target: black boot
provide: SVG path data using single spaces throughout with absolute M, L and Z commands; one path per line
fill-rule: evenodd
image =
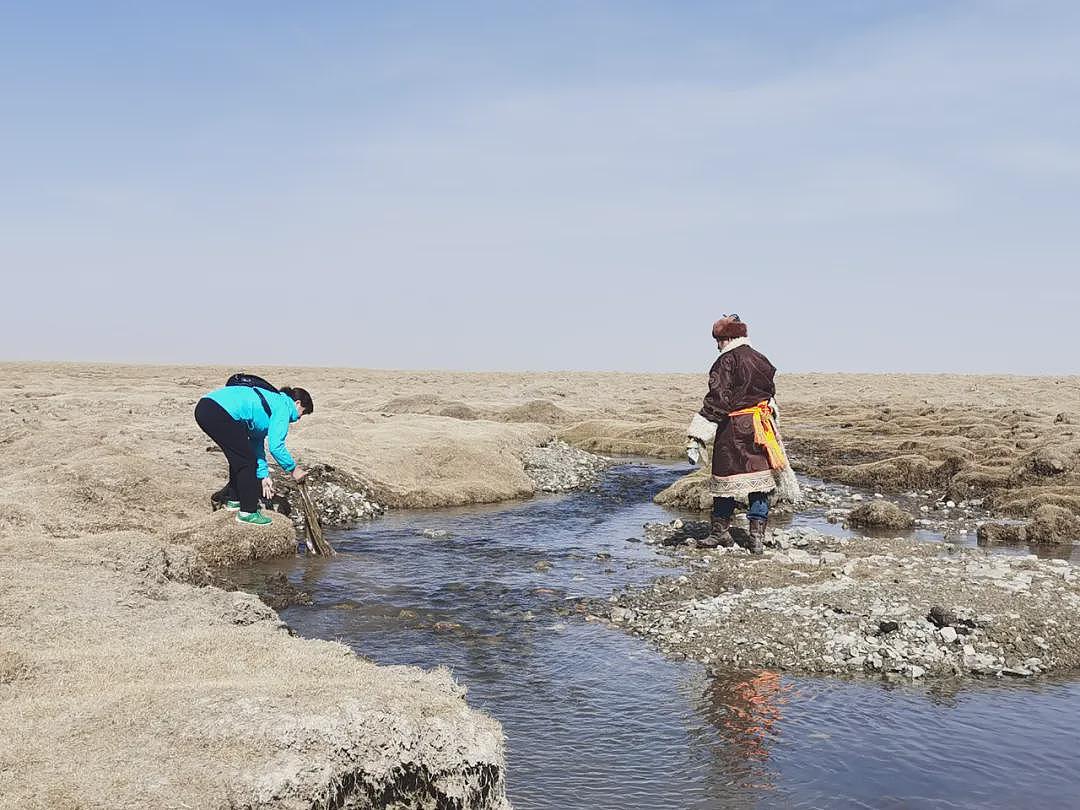
M 730 547 L 735 543 L 730 531 L 731 523 L 731 519 L 712 516 L 710 522 L 710 534 L 705 538 L 697 541 L 698 547 L 709 548 L 714 548 L 717 546 Z
M 749 519 L 750 551 L 751 555 L 763 555 L 764 541 L 768 519 L 756 518 Z

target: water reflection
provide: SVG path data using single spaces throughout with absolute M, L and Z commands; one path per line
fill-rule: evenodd
M 771 671 L 717 673 L 707 681 L 703 714 L 718 731 L 727 744 L 727 749 L 735 758 L 751 763 L 763 763 L 768 759 L 770 742 L 779 734 L 783 708 L 787 695 L 792 689 L 791 685 L 783 683 L 779 674 Z

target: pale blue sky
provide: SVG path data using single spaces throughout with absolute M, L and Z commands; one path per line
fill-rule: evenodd
M 1080 248 L 1080 4 L 1071 2 L 700 2 L 283 3 L 261 2 L 0 3 L 0 262 L 5 280 L 0 358 L 211 362 L 249 367 L 268 362 L 410 368 L 700 370 L 714 358 L 708 328 L 720 313 L 739 311 L 754 339 L 782 370 L 1080 372 L 1080 284 L 1075 280 Z

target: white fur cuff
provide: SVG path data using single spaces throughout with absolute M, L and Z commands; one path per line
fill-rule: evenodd
M 714 440 L 717 428 L 717 424 L 707 419 L 698 412 L 694 416 L 687 430 L 687 435 L 692 438 L 696 438 L 706 445 Z

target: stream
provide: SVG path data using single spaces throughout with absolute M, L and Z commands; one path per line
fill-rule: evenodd
M 515 808 L 619 808 L 862 807 L 906 808 L 1069 807 L 1080 805 L 1079 681 L 1075 679 L 906 683 L 733 672 L 711 677 L 697 664 L 667 660 L 643 641 L 587 618 L 577 607 L 580 597 L 606 597 L 624 585 L 641 583 L 678 571 L 675 561 L 640 542 L 642 524 L 679 516 L 652 503 L 652 496 L 686 472 L 686 464 L 623 463 L 608 471 L 594 490 L 495 506 L 394 513 L 350 530 L 327 533 L 340 554 L 331 561 L 309 555 L 259 564 L 243 575 L 253 582 L 280 572 L 313 597 L 314 605 L 283 609 L 280 616 L 302 636 L 339 640 L 376 663 L 448 667 L 468 691 L 468 703 L 501 721 L 507 738 L 507 779 Z M 797 515 L 793 523 L 835 532 L 818 510 Z

